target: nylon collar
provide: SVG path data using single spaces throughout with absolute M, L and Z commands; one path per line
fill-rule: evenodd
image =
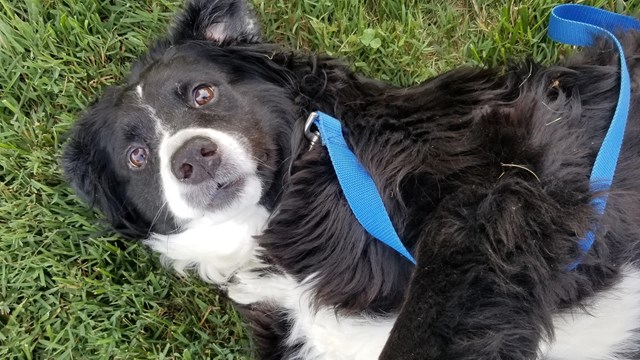
M 415 260 L 403 244 L 394 228 L 373 180 L 369 174 L 359 162 L 345 141 L 340 121 L 324 113 L 318 111 L 310 114 L 305 125 L 305 133 L 311 143 L 311 147 L 316 143 L 319 137 L 327 149 L 336 174 L 344 195 L 355 217 L 367 232 L 415 264 Z M 319 134 L 311 130 L 314 123 L 317 127 Z

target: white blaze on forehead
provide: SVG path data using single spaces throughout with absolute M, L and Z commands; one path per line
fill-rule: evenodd
M 162 124 L 161 119 L 157 116 L 156 111 L 152 106 L 143 102 L 143 84 L 139 83 L 135 88 L 135 93 L 136 93 L 139 106 L 146 112 L 148 116 L 154 120 L 156 125 L 156 129 L 160 129 Z
M 154 122 L 157 136 L 161 137 L 163 136 L 162 127 L 162 123 L 161 119 L 157 115 L 155 109 L 151 106 L 147 104 L 142 102 L 142 84 L 139 84 L 136 88 L 136 94 L 138 95 L 138 99 L 139 105 L 145 112 Z
M 188 128 L 171 135 L 165 131 L 159 148 L 160 166 L 160 172 L 165 199 L 174 216 L 179 220 L 186 222 L 206 216 L 212 222 L 222 222 L 236 216 L 241 212 L 259 202 L 262 192 L 261 183 L 256 174 L 257 164 L 253 159 L 243 141 L 235 138 L 229 134 L 217 130 L 202 128 Z M 194 137 L 202 137 L 210 139 L 217 145 L 221 156 L 221 167 L 223 166 L 231 168 L 236 178 L 244 178 L 244 184 L 235 202 L 228 207 L 212 213 L 202 209 L 196 209 L 184 199 L 183 195 L 188 189 L 188 185 L 182 184 L 174 175 L 171 169 L 171 159 L 174 153 L 187 141 Z M 221 179 L 225 180 L 235 180 L 233 179 Z

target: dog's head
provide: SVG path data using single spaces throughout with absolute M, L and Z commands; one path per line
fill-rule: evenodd
M 245 2 L 236 0 L 195 0 L 189 2 L 166 39 L 160 41 L 134 65 L 126 84 L 107 89 L 104 94 L 75 125 L 63 155 L 64 170 L 79 196 L 104 212 L 115 230 L 128 237 L 144 238 L 151 232 L 165 234 L 174 232 L 189 222 L 203 216 L 224 218 L 233 216 L 249 206 L 269 203 L 269 190 L 278 176 L 276 164 L 287 155 L 286 133 L 290 131 L 294 108 L 290 94 L 286 92 L 287 70 L 270 71 L 271 63 L 263 50 L 258 23 Z

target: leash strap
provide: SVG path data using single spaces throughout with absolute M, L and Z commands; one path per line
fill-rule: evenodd
M 631 29 L 640 30 L 640 21 L 634 18 L 583 5 L 570 4 L 556 6 L 552 11 L 549 25 L 548 36 L 556 41 L 578 46 L 591 46 L 595 37 L 607 37 L 612 40 L 618 51 L 620 59 L 620 89 L 618 102 L 613 118 L 594 163 L 590 177 L 590 191 L 599 195 L 590 202 L 600 219 L 606 210 L 608 194 L 612 184 L 624 136 L 629 111 L 630 99 L 630 77 L 625 59 L 623 46 L 613 33 Z M 581 262 L 584 256 L 591 248 L 595 240 L 595 234 L 598 228 L 598 221 L 579 243 L 582 253 L 579 259 L 568 266 L 568 270 L 574 270 Z
M 624 137 L 630 102 L 630 77 L 624 55 L 624 50 L 614 32 L 632 29 L 640 30 L 640 21 L 634 18 L 583 5 L 568 4 L 556 6 L 552 11 L 549 25 L 548 36 L 556 41 L 576 46 L 591 46 L 596 37 L 607 37 L 612 40 L 618 51 L 620 58 L 620 88 L 619 97 L 612 121 L 595 160 L 590 177 L 590 191 L 599 195 L 590 202 L 599 218 L 604 214 Z M 321 112 L 312 113 L 310 117 L 318 128 L 323 143 L 327 148 L 344 195 L 355 217 L 368 232 L 415 264 L 415 260 L 400 240 L 390 220 L 373 180 L 348 147 L 342 133 L 342 126 L 338 120 Z M 567 270 L 574 270 L 594 244 L 598 223 L 578 242 L 582 253 L 579 259 L 568 266 Z M 317 136 L 311 135 L 312 144 L 317 140 Z
M 368 172 L 364 169 L 348 146 L 344 138 L 340 121 L 322 112 L 317 112 L 310 115 L 310 119 L 316 114 L 314 122 L 318 129 L 323 145 L 327 148 L 336 174 L 345 197 L 355 217 L 367 232 L 405 257 L 415 265 L 415 260 L 400 240 L 393 226 L 377 189 Z

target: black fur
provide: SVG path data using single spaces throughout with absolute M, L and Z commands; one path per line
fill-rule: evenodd
M 528 63 L 506 69 L 457 69 L 410 88 L 400 88 L 361 77 L 335 59 L 291 51 L 260 42 L 258 30 L 244 31 L 252 15 L 242 1 L 191 1 L 168 39 L 159 42 L 134 68 L 128 84 L 154 76 L 160 69 L 183 69 L 192 61 L 225 71 L 228 86 L 241 86 L 256 107 L 253 116 L 268 107 L 258 126 L 246 127 L 247 131 L 259 131 L 269 162 L 261 171 L 263 181 L 271 186 L 261 202 L 274 212 L 264 233 L 258 239 L 269 262 L 302 280 L 315 273 L 315 298 L 318 306 L 335 306 L 341 314 L 401 312 L 383 354 L 382 359 L 533 359 L 540 340 L 554 335 L 550 316 L 563 309 L 580 305 L 583 300 L 617 282 L 620 265 L 638 261 L 640 232 L 640 97 L 636 94 L 640 73 L 640 33 L 629 33 L 623 36 L 633 81 L 632 109 L 619 166 L 606 215 L 601 219 L 596 243 L 575 272 L 564 269 L 579 257 L 578 240 L 597 222 L 591 208 L 588 178 L 596 154 L 611 120 L 618 93 L 618 59 L 612 45 L 604 41 L 561 64 L 549 67 Z M 148 232 L 173 232 L 170 215 L 167 222 L 152 222 L 161 204 L 158 199 L 131 199 L 130 178 L 114 164 L 108 133 L 119 133 L 105 117 L 114 115 L 110 109 L 125 100 L 126 87 L 109 90 L 75 127 L 64 155 L 64 169 L 78 193 L 105 212 L 114 229 L 129 237 L 145 237 Z M 400 236 L 419 261 L 415 267 L 366 233 L 353 217 L 341 193 L 325 149 L 318 145 L 309 151 L 302 129 L 307 114 L 318 109 L 341 119 L 350 145 L 375 182 Z M 253 325 L 258 351 L 265 358 L 286 358 L 294 349 L 283 345 L 289 325 L 283 313 L 267 306 L 240 309 Z M 221 39 L 208 39 L 206 33 L 211 26 L 226 21 L 229 32 Z
M 293 358 L 299 348 L 300 344 L 289 345 L 284 342 L 290 330 L 291 325 L 285 314 L 280 311 L 277 307 L 266 304 L 261 304 L 257 305 L 240 305 L 235 307 L 243 317 L 250 320 L 248 325 L 251 336 L 252 344 L 257 358 L 267 360 L 275 360 Z

